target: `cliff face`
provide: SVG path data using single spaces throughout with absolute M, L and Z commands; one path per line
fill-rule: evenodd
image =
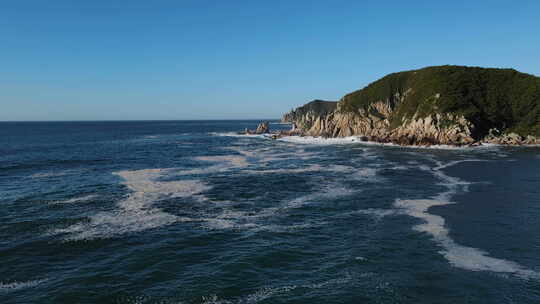
M 304 106 L 284 116 L 284 120 L 295 123 L 305 135 L 332 137 L 361 136 L 368 140 L 413 145 L 445 144 L 456 145 L 464 145 L 483 140 L 489 142 L 507 144 L 540 144 L 538 137 L 540 129 L 540 78 L 510 70 L 487 69 L 445 66 L 392 74 L 374 83 L 363 89 L 344 96 L 332 111 L 324 110 Z M 513 93 L 501 91 L 500 86 L 514 90 L 511 85 L 504 82 L 511 82 L 522 88 L 526 85 L 528 91 Z

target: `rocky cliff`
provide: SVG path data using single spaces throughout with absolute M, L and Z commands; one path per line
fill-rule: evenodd
M 441 66 L 391 74 L 373 83 L 362 89 L 346 95 L 337 103 L 314 101 L 292 111 L 283 117 L 283 121 L 294 122 L 304 135 L 332 137 L 359 136 L 366 140 L 413 145 L 445 144 L 454 145 L 466 145 L 481 141 L 504 144 L 540 144 L 540 78 L 506 69 L 492 69 L 452 66 Z
M 335 111 L 337 107 L 337 102 L 335 101 L 314 100 L 306 104 L 291 111 L 283 116 L 282 122 L 288 122 L 295 123 L 298 128 L 305 130 L 309 129 L 316 119 L 320 117 L 329 115 Z

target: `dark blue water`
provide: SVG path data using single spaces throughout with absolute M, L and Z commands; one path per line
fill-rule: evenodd
M 236 136 L 231 132 L 256 127 L 257 121 L 136 121 L 112 122 L 0 123 L 0 303 L 540 303 L 540 149 L 491 147 L 458 150 L 406 148 L 356 144 L 315 144 L 309 139 L 273 140 L 256 136 Z M 271 124 L 271 128 L 289 128 L 285 125 Z

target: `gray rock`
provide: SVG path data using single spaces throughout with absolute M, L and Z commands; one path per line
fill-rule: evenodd
M 265 122 L 260 123 L 257 128 L 255 132 L 257 134 L 266 134 L 270 132 L 269 126 L 269 122 L 267 121 L 263 121 Z

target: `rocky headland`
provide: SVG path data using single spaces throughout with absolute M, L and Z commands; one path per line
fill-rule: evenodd
M 540 144 L 540 78 L 510 69 L 502 69 L 456 66 L 437 66 L 390 74 L 360 90 L 347 94 L 337 102 L 315 100 L 284 115 L 281 121 L 293 124 L 293 130 L 282 134 L 287 135 L 334 137 L 358 136 L 361 140 L 408 145 L 478 145 L 482 143 L 513 145 Z

